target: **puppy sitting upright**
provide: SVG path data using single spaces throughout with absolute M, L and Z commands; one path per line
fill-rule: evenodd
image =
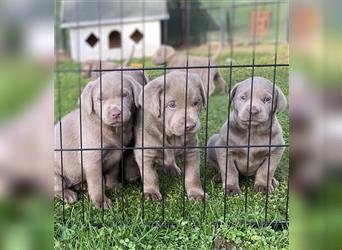
M 271 144 L 284 144 L 282 129 L 276 117 L 276 113 L 284 111 L 286 107 L 286 99 L 279 87 L 275 86 L 273 100 L 272 99 L 273 83 L 266 79 L 261 77 L 254 77 L 253 84 L 253 92 L 251 109 L 250 111 L 251 93 L 251 85 L 252 77 L 235 85 L 231 92 L 231 99 L 233 110 L 230 114 L 229 131 L 229 141 L 227 144 L 227 127 L 228 121 L 222 126 L 220 134 L 216 134 L 211 137 L 208 143 L 209 147 L 239 146 L 248 145 L 248 132 L 249 120 L 251 117 L 250 138 L 250 145 L 269 145 L 269 138 L 271 122 L 272 120 L 272 125 Z M 283 147 L 272 147 L 269 155 L 269 151 L 268 147 L 250 147 L 249 159 L 247 159 L 247 147 L 235 148 L 233 147 L 228 149 L 224 148 L 208 148 L 208 157 L 220 174 L 214 176 L 214 180 L 221 180 L 223 184 L 223 190 L 229 194 L 235 195 L 240 194 L 239 179 L 239 174 L 251 176 L 255 174 L 255 191 L 264 193 L 271 192 L 278 186 L 278 182 L 273 176 L 283 154 Z M 270 157 L 269 180 L 267 184 L 268 164 L 268 157 Z M 247 170 L 247 160 L 249 160 L 248 173 Z M 227 165 L 227 174 L 226 171 L 226 163 Z
M 121 72 L 110 72 L 102 75 L 102 95 L 100 92 L 100 79 L 90 82 L 84 89 L 81 95 L 82 135 L 80 131 L 80 109 L 75 110 L 63 117 L 62 121 L 55 125 L 55 140 L 56 148 L 61 148 L 60 141 L 60 125 L 62 122 L 62 149 L 74 149 L 80 148 L 81 144 L 80 136 L 82 136 L 82 148 L 94 148 L 96 149 L 83 151 L 83 168 L 84 174 L 83 181 L 86 181 L 90 197 L 97 208 L 109 208 L 111 204 L 110 199 L 102 195 L 102 179 L 105 174 L 105 185 L 109 188 L 116 188 L 120 189 L 122 185 L 119 181 L 119 176 L 120 162 L 122 155 L 122 150 L 105 150 L 101 151 L 101 145 L 104 148 L 120 148 L 127 145 L 132 138 L 134 113 L 138 104 L 138 97 L 141 90 L 141 86 L 127 71 L 123 75 L 123 88 L 121 92 Z M 75 189 L 81 185 L 82 177 L 81 154 L 79 151 L 63 151 L 63 173 L 61 163 L 61 153 L 56 151 L 55 156 L 54 165 L 55 171 L 55 193 L 58 197 L 62 195 L 62 187 L 64 190 L 64 200 L 68 203 L 74 203 L 77 199 L 76 193 L 71 188 Z M 123 141 L 123 146 L 121 143 L 121 136 Z
M 139 98 L 139 102 L 143 109 L 139 113 L 135 128 L 136 143 L 136 147 L 150 147 L 143 150 L 139 149 L 134 150 L 135 157 L 141 173 L 144 187 L 144 194 L 147 199 L 154 201 L 162 201 L 162 196 L 159 189 L 159 181 L 154 162 L 163 160 L 163 133 L 164 109 L 165 111 L 165 147 L 189 147 L 198 145 L 197 133 L 200 127 L 199 114 L 203 106 L 206 106 L 206 101 L 205 94 L 200 77 L 196 74 L 188 73 L 187 99 L 185 96 L 186 90 L 186 72 L 176 71 L 166 74 L 165 89 L 164 87 L 164 76 L 159 77 L 148 83 L 144 90 L 144 103 L 142 97 L 142 92 Z M 205 199 L 206 195 L 202 188 L 200 180 L 200 153 L 198 148 L 186 148 L 185 169 L 185 184 L 187 195 L 190 200 L 200 201 Z M 179 175 L 182 172 L 176 164 L 176 156 L 184 154 L 184 149 L 166 149 L 164 159 L 166 169 Z M 142 124 L 142 117 L 144 114 L 144 124 Z M 186 141 L 184 146 L 184 137 L 186 137 Z M 152 149 L 152 147 L 160 147 L 156 149 Z M 144 137 L 142 143 L 142 132 Z

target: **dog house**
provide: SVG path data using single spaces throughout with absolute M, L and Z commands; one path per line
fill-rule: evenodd
M 69 46 L 72 59 L 76 61 L 97 60 L 116 60 L 129 58 L 130 53 L 133 45 L 135 45 L 135 52 L 134 57 L 151 56 L 161 44 L 162 38 L 162 22 L 169 18 L 166 0 L 156 0 L 115 1 L 88 1 L 86 0 L 72 1 L 63 0 L 61 8 L 61 28 L 68 30 L 69 36 Z

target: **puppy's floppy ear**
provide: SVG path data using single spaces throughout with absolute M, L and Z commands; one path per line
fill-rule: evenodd
M 287 103 L 286 98 L 284 94 L 281 89 L 277 86 L 275 86 L 275 96 L 276 98 L 274 102 L 274 113 L 282 112 L 286 109 Z
M 139 82 L 135 80 L 132 76 L 127 76 L 127 79 L 131 87 L 132 92 L 134 101 L 136 107 L 139 107 L 139 96 L 141 92 L 142 88 L 142 87 L 139 83 Z
M 93 90 L 96 84 L 96 81 L 94 81 L 88 83 L 83 90 L 81 96 L 80 95 L 82 110 L 85 110 L 88 115 L 89 115 L 94 111 L 93 96 Z
M 241 83 L 241 82 L 238 83 L 233 86 L 233 87 L 230 92 L 230 99 L 229 97 L 228 95 L 229 100 L 230 104 L 232 104 L 237 92 L 238 88 Z
M 199 88 L 201 93 L 202 101 L 204 108 L 208 107 L 207 106 L 207 94 L 204 87 L 204 84 L 201 78 L 198 74 L 190 73 L 188 73 L 188 80 L 192 81 L 193 83 L 194 84 Z
M 140 92 L 139 99 L 139 105 L 150 112 L 158 118 L 162 117 L 161 116 L 161 106 L 162 104 L 161 95 L 164 90 L 163 85 L 164 83 L 162 79 L 157 78 L 145 85 L 144 90 Z M 143 101 L 143 93 L 144 95 L 144 104 Z

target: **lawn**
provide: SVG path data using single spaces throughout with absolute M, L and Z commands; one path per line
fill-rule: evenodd
M 217 248 L 221 247 L 249 249 L 289 249 L 288 230 L 274 231 L 270 226 L 260 227 L 249 226 L 245 221 L 265 222 L 265 196 L 254 192 L 253 187 L 254 178 L 242 179 L 240 184 L 243 194 L 238 197 L 225 197 L 221 191 L 221 184 L 214 183 L 210 180 L 213 174 L 212 168 L 205 158 L 205 153 L 202 149 L 201 156 L 201 176 L 203 185 L 210 196 L 209 200 L 205 204 L 188 202 L 184 196 L 182 177 L 176 178 L 160 174 L 161 192 L 167 195 L 164 203 L 157 204 L 146 201 L 141 202 L 141 186 L 125 184 L 125 189 L 122 194 L 107 190 L 108 197 L 113 200 L 113 208 L 103 213 L 92 206 L 86 193 L 79 194 L 79 201 L 73 205 L 65 205 L 65 224 L 62 223 L 62 202 L 55 198 L 55 249 L 207 249 L 211 249 L 214 244 Z M 83 86 L 87 83 L 87 79 L 81 79 L 77 73 L 59 73 L 55 83 L 55 122 L 59 117 L 59 101 L 61 101 L 61 114 L 64 115 L 77 107 L 77 100 L 79 93 L 79 83 Z M 218 132 L 227 118 L 228 97 L 221 95 L 218 86 L 215 92 L 209 99 L 208 110 L 203 110 L 201 116 L 202 128 L 199 136 L 201 145 L 205 145 L 206 141 L 213 134 Z M 288 165 L 288 150 L 286 149 L 275 176 L 280 181 L 280 186 L 268 197 L 268 222 L 285 219 Z M 276 71 L 276 83 L 288 97 L 288 67 L 278 67 Z M 232 85 L 251 76 L 253 68 L 232 68 Z M 252 52 L 236 52 L 234 56 L 235 64 L 252 64 Z M 273 80 L 274 67 L 255 67 L 254 76 L 260 76 Z M 274 58 L 272 53 L 256 53 L 256 64 L 274 64 Z M 283 128 L 286 143 L 288 143 L 288 110 L 278 115 L 279 120 Z M 78 69 L 78 64 L 62 62 L 58 65 L 60 69 Z M 280 46 L 279 57 L 285 60 L 281 63 L 287 62 L 287 47 Z M 163 74 L 162 70 L 147 71 L 151 79 Z M 220 69 L 229 85 L 230 68 Z M 219 64 L 227 64 L 225 59 L 230 55 L 222 53 L 219 58 Z M 151 224 L 160 221 L 177 222 L 163 226 Z M 106 226 L 98 228 L 89 224 L 100 223 Z M 152 66 L 150 59 L 146 57 L 145 66 Z M 61 87 L 61 100 L 59 100 L 59 83 Z M 227 223 L 215 224 L 224 221 L 224 211 Z M 245 210 L 246 195 L 247 193 L 247 205 Z M 209 120 L 206 125 L 206 114 Z M 133 62 L 142 62 L 134 59 Z

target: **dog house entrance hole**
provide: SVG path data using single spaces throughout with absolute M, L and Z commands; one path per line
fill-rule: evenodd
M 136 43 L 138 43 L 142 40 L 143 36 L 143 35 L 140 31 L 136 29 L 131 35 L 130 38 Z
M 109 48 L 120 48 L 121 46 L 121 36 L 120 32 L 116 31 L 112 31 L 109 36 Z
M 86 40 L 86 42 L 87 42 L 89 46 L 94 47 L 98 41 L 98 38 L 92 33 L 91 33 Z

